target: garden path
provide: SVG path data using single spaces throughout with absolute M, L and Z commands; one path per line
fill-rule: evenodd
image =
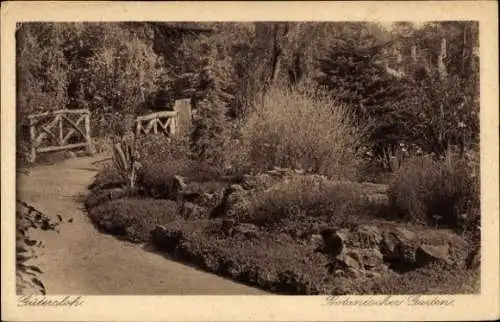
M 53 231 L 32 231 L 32 236 L 42 241 L 45 247 L 38 250 L 39 256 L 35 261 L 44 272 L 40 277 L 47 289 L 47 294 L 112 295 L 224 295 L 228 294 L 237 295 L 264 294 L 264 292 L 196 269 L 171 260 L 162 255 L 145 249 L 144 245 L 133 244 L 99 232 L 91 222 L 86 214 L 81 200 L 98 169 L 94 162 L 104 159 L 105 155 L 70 159 L 57 164 L 36 166 L 28 175 L 20 175 L 18 181 L 18 198 L 34 206 L 55 221 L 58 214 L 63 218 L 59 234 Z

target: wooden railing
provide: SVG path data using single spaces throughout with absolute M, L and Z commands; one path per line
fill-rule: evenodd
M 30 162 L 35 162 L 37 153 L 65 150 L 80 147 L 86 147 L 89 153 L 91 152 L 90 119 L 90 111 L 86 109 L 80 109 L 76 110 L 61 110 L 32 114 L 28 116 L 30 131 L 30 141 L 31 147 Z
M 136 137 L 142 134 L 157 133 L 163 133 L 168 136 L 175 134 L 177 130 L 178 118 L 178 111 L 164 111 L 137 117 L 136 120 Z

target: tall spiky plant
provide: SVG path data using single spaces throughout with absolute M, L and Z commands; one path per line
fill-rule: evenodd
M 140 167 L 138 151 L 135 148 L 135 137 L 131 140 L 124 139 L 120 142 L 116 143 L 113 147 L 113 163 L 115 167 L 123 177 L 128 182 L 128 186 L 133 189 L 135 185 L 137 177 L 137 172 Z

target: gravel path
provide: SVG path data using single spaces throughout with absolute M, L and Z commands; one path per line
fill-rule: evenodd
M 43 241 L 45 248 L 39 249 L 39 257 L 36 261 L 44 272 L 41 277 L 49 295 L 60 294 L 104 295 L 174 295 L 186 294 L 195 295 L 264 294 L 264 292 L 196 269 L 176 262 L 166 258 L 162 255 L 147 250 L 144 245 L 133 244 L 119 240 L 113 236 L 100 233 L 92 224 L 85 213 L 81 199 L 97 171 L 93 162 L 104 158 L 104 156 L 71 159 L 55 165 L 38 166 L 27 175 L 20 175 L 18 179 L 18 198 L 31 204 L 54 219 L 59 215 L 64 219 L 60 227 L 60 235 L 52 231 L 32 231 L 33 237 Z

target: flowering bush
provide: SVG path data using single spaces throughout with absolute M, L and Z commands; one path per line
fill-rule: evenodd
M 467 162 L 466 158 L 460 158 L 456 153 L 448 152 L 446 156 L 440 159 L 435 159 L 428 156 L 415 157 L 408 160 L 394 175 L 390 183 L 388 192 L 390 201 L 395 211 L 401 216 L 409 220 L 436 225 L 451 227 L 462 231 L 466 229 L 475 229 L 471 226 L 474 222 L 479 223 L 480 213 L 480 183 L 476 165 Z

